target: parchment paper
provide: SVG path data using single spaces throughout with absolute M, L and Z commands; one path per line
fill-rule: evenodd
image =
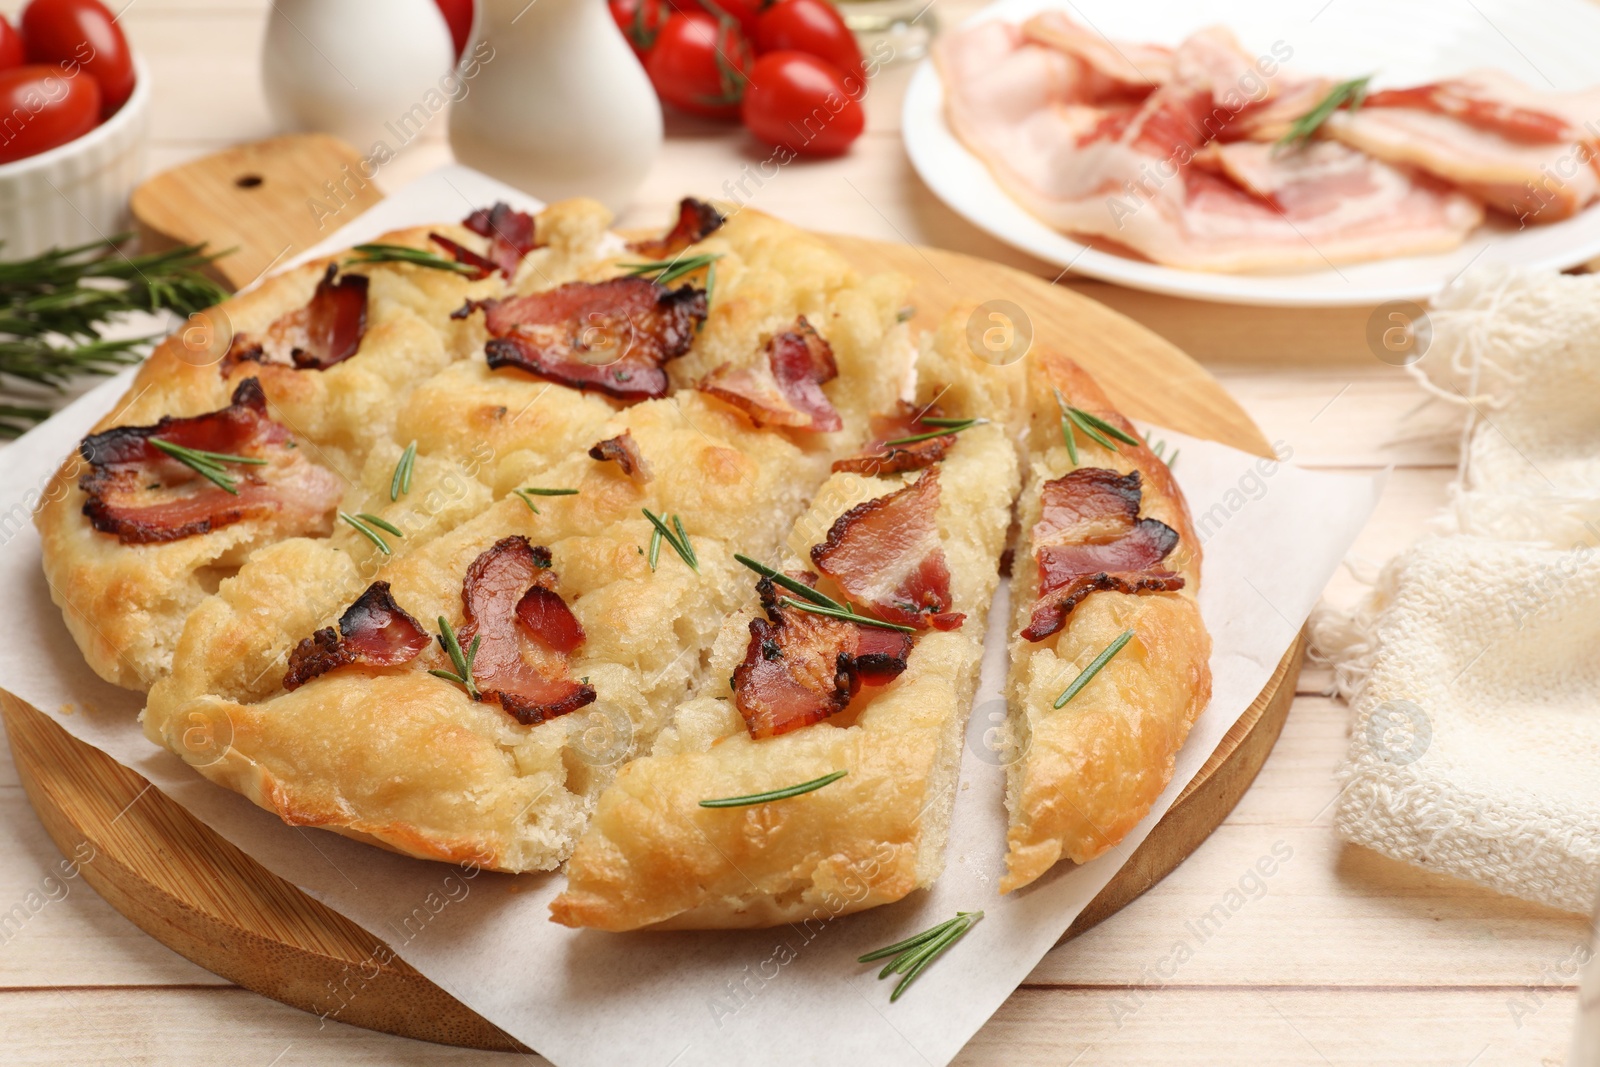
M 404 858 L 324 832 L 288 827 L 241 797 L 207 782 L 176 757 L 147 743 L 136 724 L 141 697 L 102 682 L 84 665 L 53 604 L 39 565 L 39 542 L 28 515 L 51 471 L 126 389 L 126 374 L 95 389 L 6 449 L 0 477 L 0 588 L 15 624 L 0 648 L 0 684 L 138 773 L 251 856 L 372 933 L 374 961 L 386 959 L 385 943 L 435 983 L 561 1067 L 873 1063 L 883 1067 L 944 1065 L 1000 1005 L 1131 854 L 1266 682 L 1377 500 L 1383 479 L 1308 472 L 1164 430 L 1155 433 L 1183 451 L 1174 471 L 1187 496 L 1205 546 L 1201 608 L 1213 638 L 1214 695 L 1178 757 L 1176 775 L 1150 815 L 1114 851 L 1080 868 L 1065 863 L 1025 891 L 1001 899 L 995 889 L 1004 853 L 1003 765 L 983 739 L 999 719 L 1009 610 L 1004 588 L 993 606 L 982 680 L 971 723 L 945 873 L 932 890 L 864 914 L 758 931 L 612 934 L 571 931 L 547 921 L 547 903 L 560 890 L 562 875 L 501 876 Z M 400 225 L 459 218 L 496 198 L 537 209 L 537 201 L 463 168 L 449 166 L 390 197 L 328 240 L 327 248 L 343 247 Z M 854 957 L 965 910 L 985 909 L 986 917 L 893 1006 L 875 965 L 857 964 Z M 362 994 L 370 962 L 328 989 L 321 1011 L 334 1021 Z

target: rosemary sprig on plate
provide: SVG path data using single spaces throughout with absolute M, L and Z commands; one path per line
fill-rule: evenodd
M 1134 636 L 1134 630 L 1130 628 L 1126 630 L 1116 638 L 1073 680 L 1056 700 L 1052 706 L 1056 709 L 1060 709 L 1075 697 L 1088 683 Z
M 907 633 L 916 633 L 915 627 L 895 623 L 858 613 L 847 606 L 843 609 L 830 608 L 812 602 L 802 601 L 789 597 L 782 597 L 779 601 L 781 605 L 809 613 L 867 626 L 892 630 Z
M 413 470 L 417 452 L 417 441 L 413 440 L 406 448 L 397 464 L 391 481 L 390 498 L 392 502 L 397 501 L 400 495 L 411 492 Z
M 666 523 L 647 508 L 641 508 L 642 512 L 655 528 L 665 542 L 673 548 L 687 566 L 696 572 L 699 571 L 698 559 L 681 522 L 676 515 L 671 516 L 674 529 L 668 527 Z
M 363 512 L 353 515 L 340 509 L 338 517 L 368 539 L 385 555 L 391 555 L 393 550 L 377 530 L 381 529 L 397 537 L 404 537 L 403 531 L 391 523 L 373 514 Z
M 691 256 L 681 256 L 671 260 L 662 260 L 639 263 L 620 264 L 626 275 L 650 277 L 659 285 L 667 286 L 685 276 L 703 269 L 707 269 L 707 297 L 709 301 L 714 284 L 714 271 L 715 261 L 721 258 L 722 253 L 702 253 Z
M 362 255 L 345 261 L 345 265 L 360 265 L 382 263 L 402 263 L 459 274 L 478 276 L 480 268 L 443 257 L 430 251 L 401 245 L 381 243 L 355 245 L 352 250 Z
M 1297 119 L 1290 128 L 1275 144 L 1275 148 L 1296 147 L 1310 140 L 1319 128 L 1339 109 L 1346 106 L 1353 113 L 1360 109 L 1366 97 L 1369 83 L 1372 75 L 1337 83 L 1318 104 Z
M 438 669 L 430 669 L 428 674 L 463 685 L 471 699 L 478 700 L 480 695 L 472 676 L 473 665 L 481 643 L 481 635 L 475 635 L 469 648 L 464 653 L 455 634 L 446 617 L 439 616 L 437 620 L 440 630 L 440 640 L 456 669 L 454 673 Z
M 878 975 L 880 981 L 892 974 L 900 974 L 904 976 L 897 984 L 890 998 L 891 1003 L 899 999 L 929 965 L 959 939 L 985 915 L 983 911 L 957 913 L 956 917 L 896 943 L 860 956 L 858 962 L 871 962 L 888 957 L 893 957 Z
M 535 514 L 542 514 L 533 502 L 532 497 L 537 496 L 543 496 L 547 497 L 577 495 L 580 491 L 576 489 L 558 488 L 551 489 L 534 487 L 527 487 L 512 490 L 528 507 Z
M 224 464 L 237 464 L 255 466 L 268 465 L 268 459 L 198 450 L 156 437 L 150 437 L 149 443 L 167 455 L 189 467 L 205 478 L 232 495 L 238 495 L 237 479 L 226 471 Z
M 988 419 L 975 417 L 962 419 L 932 418 L 924 418 L 919 421 L 942 428 L 934 431 L 885 441 L 883 445 L 887 447 L 910 444 L 946 435 L 956 434 L 974 426 L 988 424 Z
M 814 791 L 846 776 L 848 772 L 844 770 L 838 770 L 810 781 L 783 788 L 756 794 L 699 801 L 699 806 L 707 808 L 727 808 L 747 806 L 786 799 Z

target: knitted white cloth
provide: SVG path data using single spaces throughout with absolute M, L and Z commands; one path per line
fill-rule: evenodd
M 1413 370 L 1428 388 L 1469 409 L 1461 469 L 1440 536 L 1428 536 L 1385 567 L 1372 593 L 1350 614 L 1323 613 L 1313 621 L 1313 641 L 1335 668 L 1336 687 L 1351 699 L 1355 722 L 1334 825 L 1342 837 L 1389 855 L 1565 910 L 1588 913 L 1600 884 L 1600 277 L 1479 273 L 1446 290 L 1432 310 L 1433 346 Z

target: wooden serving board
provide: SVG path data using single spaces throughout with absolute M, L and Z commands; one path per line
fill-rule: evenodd
M 338 1021 L 425 1040 L 493 1050 L 527 1050 L 400 960 L 377 967 L 377 938 L 269 872 L 126 768 L 70 735 L 39 711 L 0 689 L 0 708 L 21 782 L 51 837 L 67 855 L 89 842 L 97 859 L 81 869 L 87 882 L 139 927 L 189 959 L 246 988 L 308 1011 L 330 1002 L 330 990 L 357 976 L 362 990 L 340 1012 Z M 1058 348 L 1091 370 L 1126 415 L 1268 456 L 1269 444 L 1245 413 L 1204 370 L 1168 342 L 1094 301 L 1001 265 L 943 251 L 843 237 L 827 238 L 863 271 L 898 270 L 915 279 L 916 326 L 930 329 L 949 305 L 1006 299 L 1023 310 L 1032 326 L 1035 344 Z M 1160 823 L 1066 933 L 1068 939 L 1116 912 L 1176 867 L 1218 826 L 1252 782 L 1279 735 L 1293 698 L 1304 650 L 1297 639 L 1263 690 Z M 190 200 L 185 240 L 205 239 L 207 232 L 194 221 L 194 181 L 166 183 Z M 219 180 L 241 190 L 226 167 L 212 166 Z

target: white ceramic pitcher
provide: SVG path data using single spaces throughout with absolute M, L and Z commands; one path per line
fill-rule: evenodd
M 662 115 L 654 90 L 601 0 L 481 0 L 479 23 L 482 42 L 492 49 L 473 78 L 467 95 L 451 108 L 450 138 L 457 160 L 548 201 L 579 195 L 591 196 L 620 211 L 645 176 L 662 146 Z

